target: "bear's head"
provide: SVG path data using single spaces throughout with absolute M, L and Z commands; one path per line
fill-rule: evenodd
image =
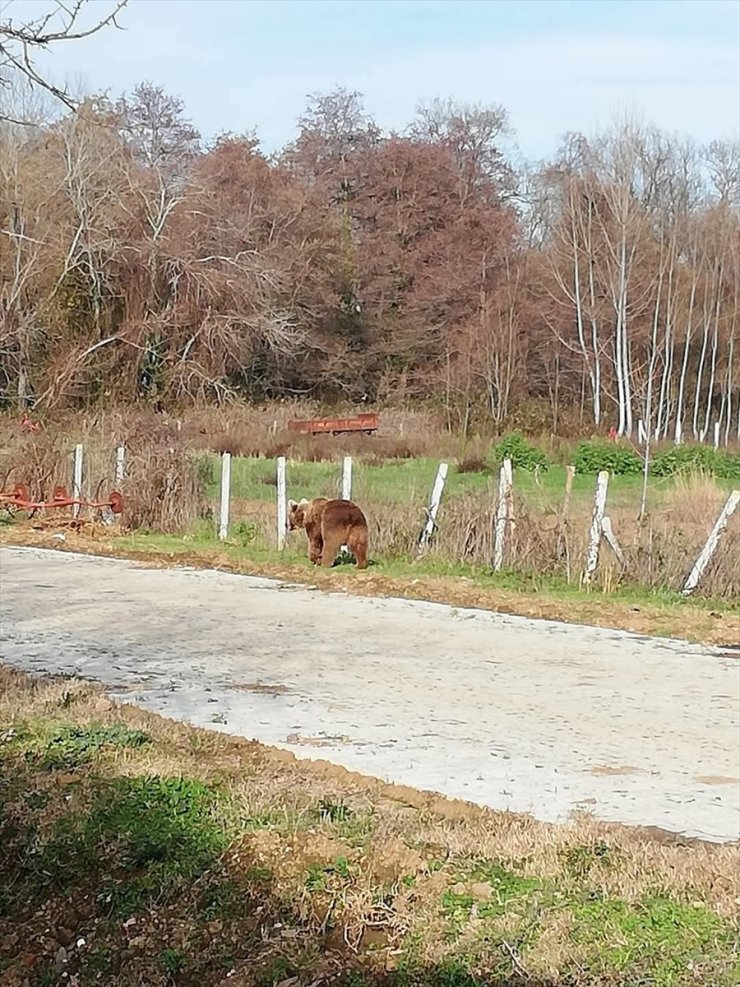
M 305 527 L 305 510 L 309 503 L 307 499 L 303 498 L 299 503 L 291 499 L 288 502 L 288 513 L 287 522 L 288 530 L 291 531 Z

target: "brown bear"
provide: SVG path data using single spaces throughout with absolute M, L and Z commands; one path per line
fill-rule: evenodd
M 342 545 L 346 545 L 355 557 L 359 569 L 367 568 L 368 528 L 367 521 L 361 509 L 354 502 L 338 499 L 316 498 L 309 501 L 303 498 L 299 503 L 289 500 L 288 525 L 290 531 L 304 527 L 308 538 L 309 559 L 315 564 L 331 566 L 339 553 Z

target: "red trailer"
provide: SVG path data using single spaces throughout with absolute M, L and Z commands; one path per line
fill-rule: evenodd
M 379 428 L 379 420 L 378 413 L 364 413 L 348 418 L 325 418 L 306 420 L 293 420 L 288 423 L 289 431 L 313 435 L 330 433 L 334 435 L 353 432 L 362 432 L 369 435 L 374 433 Z

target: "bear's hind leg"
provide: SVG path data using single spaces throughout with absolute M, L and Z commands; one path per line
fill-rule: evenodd
M 321 560 L 321 565 L 325 567 L 331 567 L 339 554 L 343 538 L 341 533 L 339 537 L 333 536 L 324 539 Z
M 368 539 L 366 530 L 351 529 L 347 544 L 350 551 L 355 557 L 358 569 L 365 569 L 367 565 Z

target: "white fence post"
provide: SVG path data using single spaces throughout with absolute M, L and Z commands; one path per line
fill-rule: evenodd
M 341 499 L 351 501 L 352 483 L 352 460 L 351 456 L 345 456 L 343 459 L 342 474 Z
M 676 422 L 674 438 L 674 444 L 680 445 L 682 441 L 682 424 L 680 420 L 677 420 Z
M 352 484 L 352 459 L 350 455 L 343 457 L 342 469 L 341 492 L 341 499 L 347 501 L 351 500 Z M 343 556 L 348 554 L 348 546 L 343 544 L 340 551 Z
M 719 449 L 720 439 L 720 424 L 717 420 L 714 425 L 714 429 L 713 444 L 715 450 Z
M 287 527 L 287 499 L 286 476 L 286 458 L 282 456 L 277 458 L 277 545 L 279 550 L 284 549 Z
M 611 548 L 620 565 L 624 566 L 625 560 L 623 552 L 613 531 L 610 518 L 607 515 L 602 520 L 602 529 L 603 535 Z
M 696 588 L 703 574 L 717 549 L 721 535 L 738 506 L 740 502 L 740 490 L 733 490 L 730 495 L 714 525 L 704 546 L 685 583 L 682 592 L 686 596 L 690 595 Z
M 117 484 L 121 484 L 124 480 L 125 474 L 125 446 L 122 445 L 117 447 L 116 454 L 115 478 Z
M 428 545 L 434 530 L 437 515 L 448 471 L 448 464 L 443 462 L 439 466 L 432 492 L 429 507 L 427 511 L 427 518 L 420 538 L 418 552 L 419 557 L 424 552 Z
M 607 498 L 609 475 L 608 471 L 600 471 L 597 478 L 592 519 L 589 535 L 589 545 L 586 558 L 585 577 L 585 582 L 587 586 L 592 580 L 598 564 L 600 543 L 603 531 L 603 522 Z
M 513 473 L 511 459 L 505 459 L 500 467 L 499 494 L 495 527 L 494 550 L 494 557 L 493 566 L 495 571 L 500 571 L 503 565 L 505 535 L 507 522 L 511 516 L 511 493 L 513 482 Z
M 569 464 L 566 468 L 566 481 L 563 506 L 562 513 L 566 518 L 568 514 L 575 472 L 575 467 Z
M 81 499 L 82 491 L 83 463 L 83 448 L 82 444 L 76 444 L 74 454 L 73 476 L 72 495 L 73 499 L 77 500 Z M 73 517 L 77 518 L 80 512 L 80 508 L 79 504 L 73 504 Z
M 231 471 L 231 454 L 225 451 L 222 455 L 220 502 L 219 539 L 222 541 L 226 540 L 228 536 L 230 497 Z

